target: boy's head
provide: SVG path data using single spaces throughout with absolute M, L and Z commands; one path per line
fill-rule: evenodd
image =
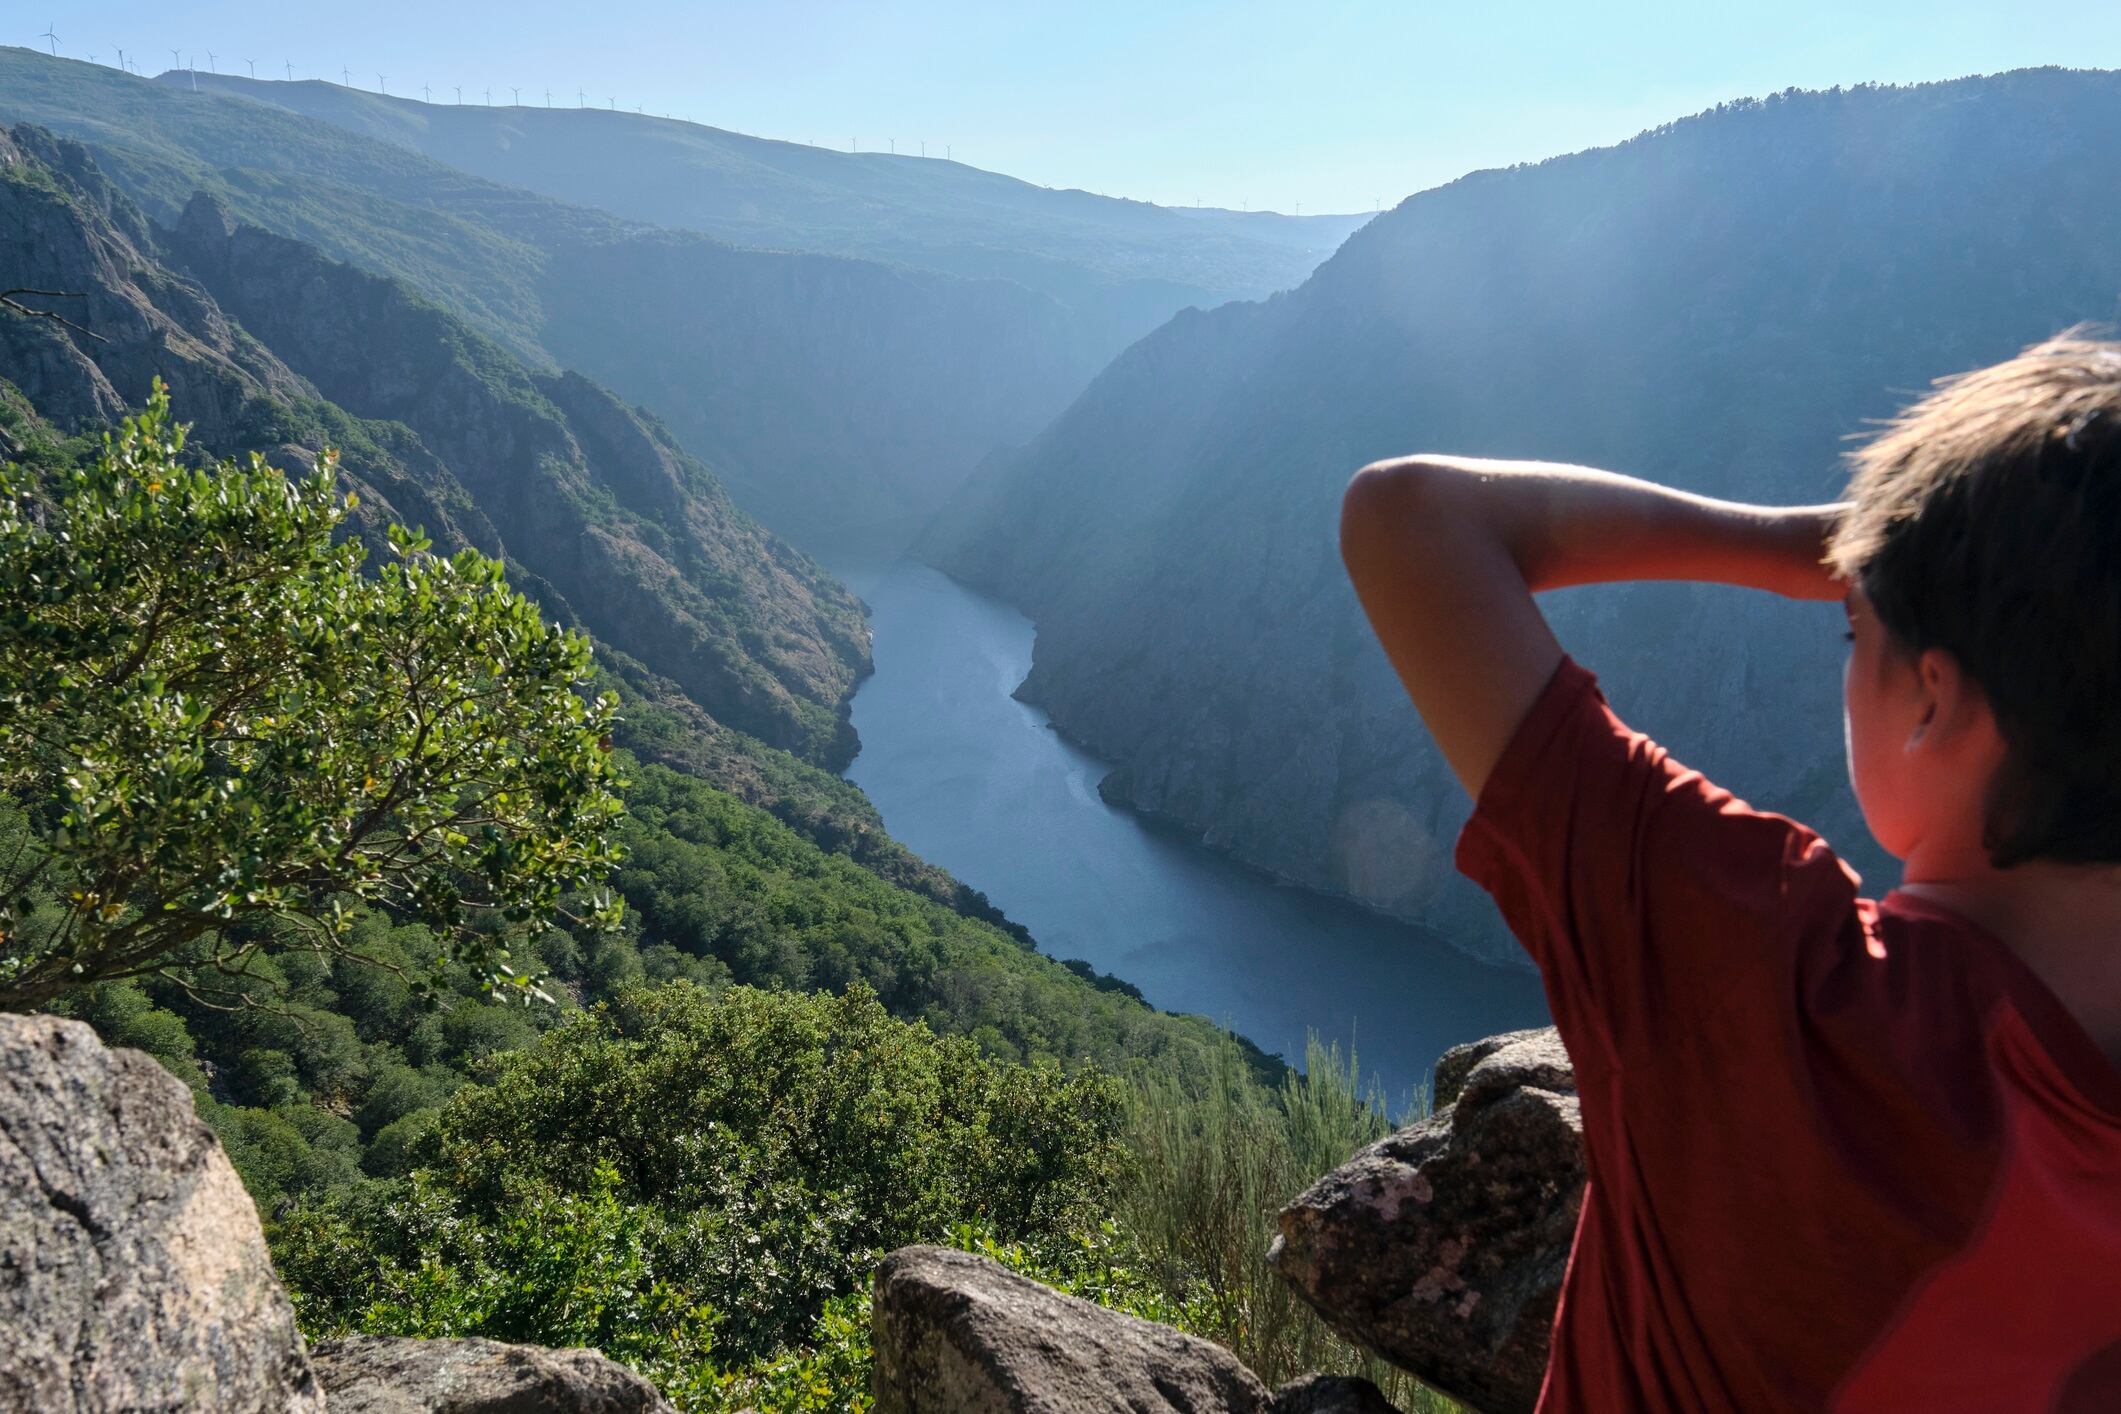
M 1829 549 L 1829 562 L 1848 584 L 1854 644 L 1846 684 L 1851 776 L 1867 820 L 1883 846 L 1900 857 L 1978 848 L 1996 868 L 2038 859 L 2075 863 L 2121 862 L 2121 346 L 2072 333 L 2034 347 L 2004 363 L 1944 382 L 1854 455 L 1848 509 Z

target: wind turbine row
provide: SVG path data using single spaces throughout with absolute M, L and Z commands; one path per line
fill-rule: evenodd
M 195 59 L 187 63 L 180 49 L 172 48 L 172 69 L 183 69 L 193 73 L 193 86 L 196 90 Z M 139 73 L 138 64 L 119 46 L 117 65 L 123 72 Z M 55 22 L 37 37 L 46 40 L 51 54 L 56 57 L 60 37 L 55 33 Z M 387 75 L 377 72 L 377 91 L 388 96 Z M 208 49 L 209 72 L 218 75 L 218 54 Z M 283 59 L 283 68 L 287 81 L 293 81 L 294 69 L 291 60 Z M 352 76 L 351 69 L 342 65 L 342 84 L 351 88 Z M 521 106 L 521 87 L 510 86 L 514 106 Z M 586 90 L 577 88 L 577 108 L 586 108 Z M 256 60 L 244 59 L 251 79 L 256 80 Z M 431 102 L 431 87 L 424 83 L 420 86 L 423 102 Z M 452 85 L 457 105 L 462 106 L 462 86 Z M 551 89 L 544 89 L 544 105 L 551 109 L 553 97 Z M 492 89 L 487 87 L 483 92 L 486 105 L 492 107 Z M 616 97 L 607 97 L 607 110 L 616 111 Z M 895 139 L 887 139 L 889 153 L 896 155 Z M 849 151 L 859 151 L 858 139 L 850 139 Z M 920 142 L 920 156 L 926 158 L 926 143 Z M 644 113 L 644 106 L 637 103 L 635 113 Z M 946 145 L 946 160 L 950 160 L 951 148 Z M 93 63 L 97 56 L 91 54 L 90 59 Z

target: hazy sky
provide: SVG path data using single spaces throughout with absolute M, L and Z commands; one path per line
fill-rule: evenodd
M 1356 3 L 1198 3 L 1194 0 L 1076 0 L 1068 5 L 962 0 L 897 5 L 823 0 L 582 0 L 309 2 L 206 0 L 73 4 L 47 0 L 34 11 L 9 2 L 0 42 L 36 45 L 49 22 L 68 56 L 112 62 L 120 44 L 150 73 L 171 67 L 171 48 L 239 74 L 255 58 L 258 76 L 340 77 L 372 89 L 381 70 L 395 95 L 461 84 L 468 99 L 490 86 L 501 104 L 519 84 L 525 103 L 573 104 L 577 93 L 754 133 L 804 141 L 941 154 L 1039 182 L 1172 203 L 1362 211 L 1472 170 L 1607 143 L 1727 98 L 1869 80 L 1915 81 L 2040 64 L 2121 68 L 2121 2 L 2101 0 L 1971 4 L 1956 0 L 1791 0 L 1783 5 L 1522 0 L 1515 4 Z

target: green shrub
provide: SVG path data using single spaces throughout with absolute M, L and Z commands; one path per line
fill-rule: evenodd
M 576 1339 L 585 1294 L 553 1283 L 603 1281 L 599 1320 L 642 1320 L 659 1332 L 695 1312 L 722 1365 L 734 1369 L 804 1345 L 836 1299 L 860 1293 L 880 1252 L 966 1226 L 1056 1251 L 1101 1228 L 1123 1177 L 1121 1086 L 1101 1073 L 999 1063 L 970 1043 L 892 1018 L 865 988 L 835 997 L 730 989 L 715 995 L 682 982 L 636 991 L 566 1020 L 534 1047 L 497 1059 L 489 1083 L 460 1089 L 423 1133 L 372 1142 L 369 1165 L 424 1163 L 409 1179 L 366 1183 L 290 1214 L 274 1228 L 276 1254 L 313 1332 L 447 1325 L 451 1331 L 563 1344 Z M 549 1252 L 524 1248 L 564 1210 L 577 1228 L 594 1220 L 611 1226 L 614 1265 L 595 1267 L 571 1245 Z M 688 1334 L 684 1369 L 706 1360 L 706 1346 Z

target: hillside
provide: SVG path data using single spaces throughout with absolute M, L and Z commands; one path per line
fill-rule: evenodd
M 1183 306 L 1259 297 L 1297 284 L 1367 217 L 1172 209 L 1075 190 L 1050 189 L 954 161 L 759 138 L 682 120 L 572 106 L 424 102 L 317 81 L 286 82 L 172 70 L 156 81 L 274 104 L 413 151 L 477 176 L 665 227 L 702 231 L 739 245 L 852 255 L 960 275 L 1007 278 L 1079 305 L 1106 307 L 1148 328 Z
M 1411 198 L 1358 233 L 1300 289 L 1266 302 L 1181 315 L 1123 356 L 979 496 L 957 505 L 925 542 L 933 563 L 1016 604 L 1039 624 L 1035 664 L 1022 692 L 1116 768 L 1105 790 L 1277 875 L 1442 927 L 1478 951 L 1508 950 L 1484 900 L 1452 873 L 1449 848 L 1466 808 L 1366 629 L 1339 565 L 1334 536 L 1340 491 L 1353 468 L 1385 454 L 1438 450 L 1583 461 L 1736 498 L 1818 501 L 1836 493 L 1845 442 L 1934 377 L 1994 360 L 2078 320 L 2113 318 L 2121 290 L 2121 74 L 2043 70 L 1908 88 L 1799 93 L 1727 105 L 1614 147 L 1467 178 Z M 1636 586 L 1559 594 L 1547 603 L 1564 642 L 1604 678 L 1618 711 L 1744 796 L 1819 823 L 1864 866 L 1876 865 L 1841 778 L 1837 614 L 1698 587 Z
M 817 761 L 838 762 L 853 751 L 841 706 L 868 658 L 858 606 L 843 588 L 736 510 L 705 467 L 681 453 L 660 428 L 578 374 L 533 374 L 506 352 L 392 282 L 341 265 L 297 242 L 233 224 L 211 197 L 197 197 L 176 230 L 156 229 L 105 180 L 82 146 L 17 126 L 0 152 L 0 265 L 8 284 L 71 292 L 71 329 L 52 322 L 9 319 L 0 370 L 42 417 L 69 432 L 92 427 L 143 401 L 153 376 L 168 381 L 202 448 L 221 455 L 259 449 L 311 460 L 342 420 L 368 444 L 348 458 L 380 517 L 395 517 L 505 558 L 555 614 L 649 660 L 719 721 Z
M 644 974 L 805 990 L 868 984 L 891 1010 L 1011 1057 L 1111 1061 L 1216 1043 L 1214 1027 L 1153 1012 L 1122 986 L 1037 954 L 979 898 L 891 843 L 856 789 L 745 733 L 796 735 L 813 759 L 838 751 L 839 704 L 865 657 L 858 614 L 846 592 L 730 506 L 706 469 L 670 449 L 656 427 L 577 374 L 535 375 L 437 308 L 287 239 L 234 224 L 203 194 L 176 231 L 155 227 L 103 178 L 83 147 L 26 125 L 0 132 L 0 281 L 79 291 L 61 323 L 0 313 L 0 443 L 11 457 L 61 463 L 163 377 L 198 453 L 223 456 L 256 450 L 296 472 L 338 445 L 369 529 L 390 518 L 425 522 L 444 544 L 471 544 L 505 559 L 513 583 L 596 638 L 627 705 L 619 745 L 639 748 L 623 827 L 627 858 L 612 880 L 634 922 L 626 938 L 556 933 L 540 944 L 551 972 L 583 998 L 599 997 Z M 20 816 L 0 799 L 0 827 Z
M 739 505 L 814 554 L 895 551 L 994 446 L 1028 439 L 1147 321 L 1119 325 L 1009 280 L 963 278 L 838 256 L 741 250 L 697 233 L 659 230 L 465 174 L 403 148 L 259 102 L 156 83 L 98 66 L 0 47 L 0 122 L 30 121 L 89 143 L 102 170 L 153 220 L 173 226 L 196 191 L 214 194 L 237 220 L 304 242 L 370 273 L 393 277 L 448 308 L 535 368 L 573 368 L 656 413 L 686 451 L 716 466 Z

